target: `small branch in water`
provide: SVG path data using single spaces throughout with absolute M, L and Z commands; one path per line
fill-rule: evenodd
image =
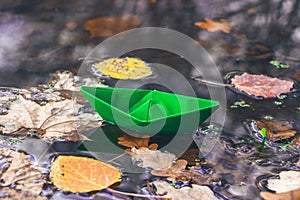
M 216 86 L 225 87 L 232 87 L 232 86 L 231 84 L 227 84 L 215 82 L 202 79 L 203 78 L 196 77 L 192 77 L 192 81 L 193 80 L 203 83 Z

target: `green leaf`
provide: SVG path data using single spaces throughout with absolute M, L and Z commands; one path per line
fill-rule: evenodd
M 263 128 L 260 130 L 260 133 L 265 139 L 267 135 L 266 130 L 267 129 Z

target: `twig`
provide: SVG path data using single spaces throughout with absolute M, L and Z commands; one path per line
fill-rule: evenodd
M 136 197 L 145 198 L 153 198 L 166 199 L 170 200 L 172 199 L 171 196 L 166 195 L 162 196 L 154 195 L 147 195 L 137 194 L 125 192 L 118 191 L 110 188 L 107 188 L 107 190 L 113 193 L 124 195 Z
M 192 77 L 192 81 L 193 80 L 204 83 L 217 86 L 224 87 L 232 87 L 232 86 L 231 84 L 227 84 L 215 82 L 202 79 L 203 78 L 196 77 Z

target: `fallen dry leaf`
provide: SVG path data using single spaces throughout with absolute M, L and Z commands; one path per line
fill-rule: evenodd
M 230 33 L 231 28 L 230 26 L 225 19 L 221 19 L 220 22 L 215 21 L 208 19 L 206 19 L 203 21 L 193 23 L 200 28 L 204 29 L 210 32 L 221 31 L 225 32 L 226 33 Z
M 53 184 L 62 190 L 69 191 L 74 193 L 79 192 L 84 192 L 97 191 L 105 188 L 115 183 L 120 181 L 121 175 L 120 171 L 116 168 L 110 165 L 91 158 L 74 156 L 59 156 L 52 164 L 50 173 L 50 177 Z
M 266 135 L 267 139 L 273 142 L 279 141 L 285 139 L 287 139 L 293 137 L 297 133 L 295 129 L 294 131 L 293 125 L 291 122 L 285 121 L 274 120 L 270 121 L 264 120 L 254 120 L 257 126 L 260 130 L 264 128 L 266 129 Z
M 300 189 L 296 190 L 294 190 L 287 192 L 279 193 L 263 192 L 260 193 L 261 197 L 262 197 L 266 200 L 296 200 L 300 199 Z
M 125 16 L 117 17 L 102 17 L 89 20 L 84 24 L 84 29 L 90 32 L 90 36 L 91 38 L 98 37 L 108 37 L 127 30 L 135 28 L 140 24 L 140 20 L 137 16 L 133 15 L 123 15 Z
M 185 169 L 188 162 L 186 160 L 180 159 L 175 162 L 174 162 L 170 168 L 163 170 L 152 170 L 151 173 L 152 174 L 156 176 L 168 177 L 174 179 L 177 177 L 182 175 L 181 172 Z
M 164 153 L 158 150 L 151 150 L 147 148 L 141 147 L 143 148 L 135 149 L 137 148 L 132 148 L 130 153 L 133 157 L 139 167 L 145 168 L 149 167 L 155 170 L 165 170 L 171 167 L 175 159 L 175 155 L 170 153 Z
M 205 186 L 200 186 L 192 183 L 192 187 L 183 187 L 179 189 L 175 189 L 173 186 L 168 183 L 164 181 L 153 181 L 155 182 L 151 182 L 155 185 L 156 190 L 156 194 L 160 195 L 169 196 L 173 199 L 171 200 L 181 200 L 185 199 L 186 200 L 190 199 L 197 200 L 218 200 L 218 199 L 210 189 L 209 187 Z
M 298 135 L 291 141 L 290 145 L 296 148 L 300 149 L 300 135 Z
M 15 151 L 10 149 L 4 148 L 0 148 L 1 162 L 4 169 L 5 170 L 1 170 L 1 175 L 0 179 L 1 179 L 0 185 L 3 187 L 8 186 L 14 184 L 16 189 L 25 192 L 29 193 L 31 195 L 38 195 L 41 193 L 44 183 L 43 177 L 41 172 L 36 169 L 34 165 L 30 163 L 28 156 L 23 153 Z
M 29 200 L 27 199 L 34 200 L 48 200 L 48 198 L 44 196 L 40 196 L 31 194 L 27 192 L 18 191 L 14 189 L 4 188 L 2 189 L 0 189 L 1 197 L 1 199 L 8 200 Z
M 276 191 L 276 193 L 280 193 L 287 192 L 294 190 L 300 189 L 300 172 L 298 171 L 283 171 L 279 173 L 279 175 L 280 179 L 269 179 L 268 182 L 267 187 L 271 190 Z
M 151 75 L 152 74 L 152 70 L 151 69 L 147 64 L 148 63 L 136 58 L 126 57 L 124 58 L 110 58 L 97 63 L 93 65 L 92 69 L 94 73 L 94 74 L 102 76 L 103 75 L 109 76 L 118 79 L 131 79 L 133 80 L 143 78 Z
M 154 143 L 149 145 L 150 136 L 146 135 L 144 135 L 141 137 L 137 136 L 139 135 L 137 134 L 133 136 L 126 134 L 124 134 L 124 135 L 118 138 L 118 144 L 119 144 L 123 146 L 132 148 L 133 147 L 138 148 L 136 149 L 144 147 L 149 149 L 154 150 L 158 148 L 158 145 Z
M 290 81 L 280 79 L 276 78 L 272 78 L 264 75 L 258 75 L 250 74 L 245 72 L 241 75 L 237 75 L 235 76 L 231 79 L 231 83 L 238 89 L 248 94 L 249 95 L 260 96 L 265 98 L 269 98 L 276 97 L 281 94 L 284 93 L 289 93 L 292 88 L 294 83 Z
M 66 100 L 58 102 L 50 102 L 43 106 L 40 105 L 30 100 L 26 100 L 20 95 L 18 100 L 11 103 L 10 109 L 7 115 L 0 115 L 0 123 L 4 128 L 2 129 L 3 133 L 11 133 L 16 132 L 22 128 L 31 129 L 38 132 L 38 135 L 48 138 L 62 137 L 76 131 L 75 117 L 73 108 L 74 109 L 72 100 Z

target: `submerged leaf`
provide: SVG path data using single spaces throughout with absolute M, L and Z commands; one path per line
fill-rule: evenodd
M 287 121 L 271 120 L 273 121 L 263 120 L 254 120 L 257 126 L 261 131 L 264 130 L 267 139 L 273 142 L 279 141 L 281 140 L 290 138 L 294 136 L 297 132 L 293 129 L 293 125 L 291 122 Z
M 265 192 L 261 192 L 260 194 L 264 199 L 265 200 L 293 200 L 300 199 L 300 189 L 296 190 L 290 191 L 289 192 L 277 193 Z
M 6 186 L 15 185 L 15 188 L 24 192 L 27 192 L 32 195 L 39 195 L 42 190 L 44 183 L 42 173 L 36 169 L 34 165 L 30 163 L 28 156 L 23 153 L 15 151 L 5 148 L 0 148 L 1 164 L 5 169 L 1 170 L 0 177 L 1 181 L 0 184 L 2 187 Z
M 164 153 L 158 150 L 150 150 L 147 148 L 143 148 L 143 147 L 139 149 L 132 148 L 131 154 L 133 157 L 135 161 L 139 162 L 137 165 L 140 167 L 145 168 L 149 167 L 155 170 L 165 170 L 171 167 L 175 158 L 175 155 L 170 153 Z
M 248 94 L 248 95 L 261 96 L 265 98 L 269 98 L 276 97 L 281 94 L 290 92 L 290 91 L 293 87 L 294 82 L 276 78 L 272 78 L 264 75 L 256 75 L 245 73 L 241 74 L 243 75 L 238 75 L 234 76 L 231 80 L 232 84 L 238 89 Z
M 133 147 L 138 148 L 136 149 L 143 147 L 148 148 L 152 150 L 154 150 L 158 148 L 158 145 L 154 143 L 149 145 L 150 136 L 146 135 L 141 136 L 143 137 L 138 137 L 138 135 L 133 136 L 126 134 L 124 134 L 124 135 L 118 138 L 118 144 L 122 145 L 123 146 L 132 148 Z
M 210 32 L 221 31 L 225 32 L 226 33 L 230 33 L 230 30 L 231 28 L 225 19 L 221 19 L 220 22 L 217 22 L 209 19 L 205 19 L 205 21 L 197 22 L 195 22 L 195 25 Z
M 95 74 L 105 75 L 108 76 L 118 79 L 139 79 L 148 76 L 152 74 L 151 68 L 143 61 L 139 59 L 135 58 L 125 57 L 127 58 L 112 58 L 104 60 L 94 65 L 93 68 Z
M 137 16 L 133 15 L 124 15 L 126 16 L 118 17 L 102 17 L 89 20 L 84 24 L 84 29 L 88 30 L 90 32 L 90 36 L 91 38 L 98 37 L 108 37 L 127 30 L 135 28 L 140 24 L 140 20 Z
M 85 157 L 69 156 L 59 156 L 53 163 L 51 167 L 50 177 L 53 184 L 62 190 L 69 191 L 74 193 L 79 192 L 87 192 L 100 190 L 105 188 L 115 183 L 120 181 L 121 175 L 120 171 L 116 168 L 108 164 L 101 162 L 97 160 Z
M 190 187 L 183 187 L 179 189 L 175 189 L 173 186 L 168 183 L 164 181 L 154 181 L 153 184 L 157 190 L 156 192 L 158 195 L 171 196 L 172 200 L 192 199 L 195 200 L 216 200 L 218 199 L 210 189 L 206 186 L 201 186 L 194 184 Z

